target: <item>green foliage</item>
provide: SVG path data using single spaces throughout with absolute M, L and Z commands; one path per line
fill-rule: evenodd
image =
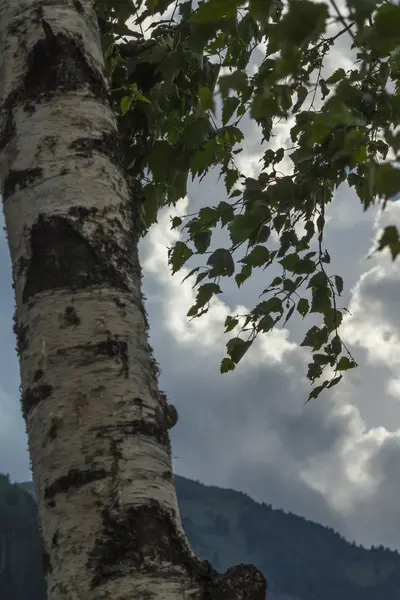
M 301 344 L 313 352 L 307 375 L 314 385 L 309 400 L 339 382 L 343 373 L 357 365 L 339 335 L 345 307 L 340 304 L 345 283 L 339 274 L 330 272 L 330 254 L 324 243 L 325 211 L 343 181 L 354 187 L 365 210 L 378 202 L 385 202 L 400 190 L 400 171 L 397 166 L 400 148 L 400 135 L 396 130 L 400 122 L 400 6 L 394 2 L 349 0 L 343 13 L 333 1 L 289 0 L 282 10 L 281 0 L 201 0 L 196 8 L 191 0 L 96 0 L 113 106 L 117 115 L 128 181 L 141 184 L 140 213 L 142 234 L 156 221 L 159 208 L 174 204 L 186 194 L 188 177 L 201 180 L 210 169 L 218 169 L 228 196 L 217 205 L 201 209 L 194 215 L 173 218 L 172 227 L 181 229 L 183 236 L 168 253 L 173 274 L 197 256 L 208 255 L 203 266 L 191 269 L 199 292 L 187 315 L 197 318 L 206 312 L 215 294 L 222 294 L 221 278 L 234 278 L 238 288 L 258 270 L 275 265 L 282 271 L 262 292 L 262 301 L 247 314 L 235 318 L 235 335 L 227 344 L 227 356 L 221 363 L 222 373 L 233 369 L 259 335 L 285 323 L 296 313 L 303 319 L 313 314 L 321 323 L 310 328 Z M 261 161 L 262 169 L 257 177 L 246 177 L 234 162 L 244 137 L 239 125 L 246 114 L 259 126 L 265 150 Z M 320 74 L 338 38 L 350 34 L 357 61 L 353 68 L 338 67 L 326 80 Z M 276 122 L 290 119 L 293 124 L 290 131 L 292 148 L 269 148 Z M 400 251 L 399 237 L 396 227 L 386 227 L 377 249 L 389 248 L 394 259 Z M 215 230 L 226 227 L 230 241 L 227 247 L 211 250 Z M 254 52 L 262 43 L 267 51 L 255 72 L 248 68 Z M 151 16 L 150 35 L 145 38 L 141 23 Z M 330 36 L 328 24 L 334 21 L 342 28 Z M 221 119 L 216 115 L 216 97 L 221 102 Z M 292 174 L 283 174 L 289 160 L 292 166 Z M 316 99 L 319 95 L 322 103 L 317 110 Z

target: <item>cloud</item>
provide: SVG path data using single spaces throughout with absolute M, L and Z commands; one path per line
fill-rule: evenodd
M 142 245 L 141 251 L 150 318 L 152 342 L 163 370 L 161 381 L 171 400 L 177 404 L 180 420 L 173 436 L 175 467 L 179 473 L 210 483 L 242 490 L 256 498 L 333 526 L 349 537 L 368 544 L 379 543 L 400 547 L 400 533 L 392 534 L 389 525 L 397 515 L 396 503 L 392 499 L 400 490 L 400 480 L 386 487 L 386 482 L 396 480 L 390 466 L 397 461 L 382 460 L 390 447 L 394 456 L 398 450 L 400 413 L 392 410 L 397 405 L 385 387 L 387 363 L 378 362 L 371 370 L 365 363 L 334 392 L 304 407 L 310 384 L 305 379 L 307 352 L 296 343 L 298 324 L 263 337 L 233 374 L 219 375 L 219 363 L 224 354 L 223 322 L 230 309 L 235 309 L 236 294 L 232 288 L 215 300 L 208 314 L 190 323 L 184 315 L 195 297 L 189 282 L 181 283 L 184 273 L 171 277 L 166 262 L 166 248 L 178 237 L 176 231 L 168 231 L 169 212 L 167 208 Z M 356 307 L 366 301 L 363 269 L 375 273 L 375 261 L 385 261 L 383 254 L 366 260 L 378 227 L 376 211 L 365 214 L 352 189 L 342 186 L 332 207 L 326 242 L 334 259 L 332 269 L 344 275 L 347 286 L 346 300 L 353 315 L 346 321 L 345 338 L 360 351 L 360 326 L 363 322 L 364 343 L 389 316 L 383 304 L 377 312 L 361 315 Z M 390 417 L 384 424 L 373 392 L 381 395 L 392 409 Z M 379 512 L 380 502 L 389 507 L 384 519 Z M 188 204 L 186 199 L 176 211 L 185 213 Z M 258 280 L 245 300 L 252 300 Z M 376 302 L 385 302 L 376 289 Z M 387 297 L 392 303 L 392 289 L 387 288 Z M 352 330 L 358 331 L 358 338 L 349 336 Z M 371 519 L 381 525 L 368 526 Z M 387 259 L 385 265 L 393 268 Z
M 390 203 L 383 214 L 374 208 L 364 212 L 353 190 L 342 184 L 328 210 L 325 243 L 331 255 L 330 273 L 342 274 L 345 285 L 343 303 L 352 313 L 345 319 L 343 334 L 361 366 L 330 393 L 304 406 L 309 390 L 305 375 L 309 354 L 298 344 L 310 322 L 295 318 L 286 328 L 261 337 L 233 373 L 221 377 L 219 368 L 227 338 L 223 333 L 223 322 L 230 312 L 252 308 L 274 273 L 259 273 L 238 290 L 232 281 L 223 285 L 224 294 L 213 301 L 211 310 L 200 319 L 189 321 L 185 315 L 196 295 L 189 281 L 181 284 L 185 270 L 172 277 L 167 266 L 167 248 L 179 234 L 169 229 L 169 210 L 165 209 L 141 245 L 145 292 L 151 327 L 151 341 L 162 370 L 161 385 L 178 409 L 179 421 L 172 433 L 174 465 L 178 473 L 212 484 L 240 489 L 256 498 L 334 527 L 350 538 L 368 544 L 386 544 L 400 549 L 400 531 L 392 524 L 399 522 L 400 466 L 400 377 L 398 373 L 400 329 L 397 304 L 400 262 L 392 263 L 385 252 L 366 259 L 381 227 L 399 220 L 400 204 Z M 0 295 L 0 318 L 3 336 L 0 340 L 0 470 L 9 471 L 17 481 L 30 476 L 25 433 L 18 401 L 18 370 L 12 332 L 13 299 L 10 285 L 2 288 Z M 181 214 L 208 204 L 216 204 L 227 196 L 215 173 L 210 173 L 201 184 L 190 185 L 188 198 L 177 204 L 176 213 Z M 244 119 L 246 147 L 240 157 L 240 166 L 250 174 L 257 173 L 259 156 L 263 152 L 256 127 Z M 326 73 L 340 65 L 351 66 L 347 40 L 342 37 L 327 62 Z M 3 236 L 0 240 L 0 278 L 10 282 L 8 250 Z M 273 147 L 288 146 L 288 124 L 280 122 Z M 216 244 L 224 244 L 223 232 L 217 232 Z
M 390 526 L 398 517 L 397 500 L 400 482 L 398 471 L 400 411 L 396 393 L 396 361 L 382 360 L 372 335 L 389 322 L 393 336 L 398 328 L 395 304 L 392 300 L 396 281 L 393 269 L 397 268 L 382 254 L 365 260 L 384 217 L 393 220 L 393 211 L 379 217 L 374 212 L 364 213 L 353 192 L 343 185 L 330 209 L 326 240 L 332 255 L 332 272 L 340 272 L 346 281 L 346 302 L 353 312 L 344 329 L 348 341 L 359 354 L 360 368 L 332 393 L 304 407 L 310 386 L 304 377 L 308 356 L 306 350 L 298 346 L 299 332 L 304 325 L 299 319 L 287 328 L 262 337 L 234 373 L 221 377 L 219 367 L 224 351 L 223 321 L 230 310 L 250 308 L 259 292 L 260 280 L 252 280 L 246 290 L 238 294 L 233 285 L 226 287 L 222 297 L 216 298 L 210 311 L 200 319 L 189 321 L 185 315 L 196 294 L 188 280 L 182 284 L 183 272 L 171 277 L 167 263 L 167 249 L 179 234 L 169 228 L 169 210 L 165 209 L 141 245 L 145 292 L 151 327 L 151 341 L 162 369 L 161 385 L 179 411 L 179 423 L 173 431 L 174 466 L 178 473 L 209 483 L 243 490 L 255 498 L 334 527 L 350 538 L 365 543 L 382 543 L 400 547 L 400 535 Z M 18 404 L 16 360 L 13 356 L 14 371 L 1 370 L 3 388 L 12 391 L 0 395 L 0 405 L 8 420 L 0 435 L 0 450 L 12 449 L 11 458 L 0 464 L 1 469 L 10 471 L 16 479 L 26 479 L 28 471 L 25 435 Z M 190 191 L 190 208 L 219 200 L 224 191 L 210 177 L 202 187 L 193 186 Z M 7 299 L 1 299 L 4 324 L 9 333 L 0 346 L 3 358 L 10 355 L 12 306 L 9 293 Z M 175 208 L 180 215 L 188 210 L 187 198 Z M 384 280 L 387 294 L 379 293 Z

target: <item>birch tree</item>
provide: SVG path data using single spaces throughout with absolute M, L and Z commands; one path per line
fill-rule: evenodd
M 207 206 L 190 215 L 175 216 L 170 226 L 181 229 L 181 237 L 168 254 L 174 274 L 197 256 L 197 263 L 188 276 L 194 276 L 198 295 L 187 315 L 193 319 L 206 313 L 215 295 L 223 293 L 223 278 L 234 278 L 238 288 L 256 271 L 278 264 L 282 273 L 265 284 L 261 301 L 245 315 L 229 315 L 224 328 L 233 335 L 221 364 L 223 374 L 235 368 L 256 339 L 298 313 L 302 318 L 317 315 L 323 322 L 310 328 L 301 344 L 313 352 L 307 375 L 315 386 L 309 398 L 338 383 L 343 373 L 357 365 L 340 337 L 344 283 L 339 274 L 329 272 L 330 254 L 324 243 L 326 207 L 334 200 L 337 187 L 345 182 L 355 189 L 365 210 L 382 201 L 382 206 L 399 191 L 400 58 L 400 7 L 395 2 L 348 0 L 343 8 L 334 1 L 278 0 L 41 0 L 0 0 L 0 180 L 16 300 L 15 329 L 21 373 L 21 396 L 44 541 L 49 600 L 149 597 L 162 599 L 264 600 L 266 580 L 254 567 L 240 566 L 220 575 L 193 555 L 182 529 L 173 485 L 169 433 L 178 416 L 157 386 L 157 368 L 149 343 L 137 249 L 138 239 L 157 218 L 158 209 L 186 195 L 189 175 L 201 180 L 210 169 L 218 168 L 228 194 L 215 206 Z M 244 137 L 240 122 L 246 115 L 259 127 L 263 150 L 260 173 L 242 174 L 236 162 Z M 325 73 L 325 63 L 336 43 L 347 36 L 357 61 L 352 68 Z M 389 225 L 380 238 L 378 249 L 388 248 L 394 259 L 400 252 L 398 229 Z M 275 124 L 290 121 L 290 144 L 277 148 L 273 146 Z M 215 245 L 215 229 L 226 228 L 230 239 L 227 247 Z M 258 65 L 250 62 L 257 48 L 263 56 Z M 145 35 L 142 24 L 151 17 L 150 34 Z M 216 110 L 215 95 L 219 95 L 221 113 Z
M 96 14 L 91 0 L 0 0 L 0 102 L 1 112 L 0 167 L 1 189 L 16 300 L 15 329 L 21 376 L 21 404 L 26 426 L 42 536 L 49 600 L 126 600 L 134 598 L 213 600 L 265 599 L 265 578 L 253 567 L 240 566 L 220 575 L 193 554 L 182 529 L 173 482 L 168 428 L 177 420 L 158 388 L 156 366 L 148 340 L 148 326 L 141 291 L 141 274 L 137 246 L 139 228 L 138 199 L 126 171 L 120 131 L 110 95 Z

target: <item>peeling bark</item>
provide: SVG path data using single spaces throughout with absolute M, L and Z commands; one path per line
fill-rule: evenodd
M 156 365 L 148 342 L 147 324 L 141 291 L 141 275 L 137 252 L 136 197 L 129 191 L 122 165 L 115 117 L 108 102 L 108 90 L 96 17 L 89 0 L 0 0 L 0 179 L 16 301 L 15 330 L 21 375 L 21 403 L 26 425 L 45 551 L 44 556 L 49 600 L 129 600 L 133 598 L 173 600 L 264 600 L 266 580 L 254 567 L 240 565 L 221 575 L 193 555 L 182 528 L 172 477 L 170 443 L 164 418 L 165 400 L 158 389 Z

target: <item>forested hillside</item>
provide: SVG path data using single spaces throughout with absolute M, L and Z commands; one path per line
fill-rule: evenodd
M 7 476 L 0 474 L 0 600 L 43 600 L 45 596 L 45 586 L 42 573 L 42 553 L 41 542 L 38 532 L 36 516 L 36 504 L 31 495 L 23 491 L 17 485 L 11 485 Z
M 381 547 L 368 550 L 349 543 L 332 530 L 263 504 L 258 504 L 242 493 L 208 486 L 180 477 L 176 477 L 177 492 L 185 529 L 196 553 L 212 562 L 216 569 L 223 571 L 231 565 L 243 562 L 253 563 L 267 575 L 269 583 L 269 600 L 398 600 L 400 587 L 400 554 Z M 41 568 L 41 548 L 36 522 L 36 510 L 30 483 L 12 485 L 6 476 L 0 476 L 0 600 L 46 600 Z

